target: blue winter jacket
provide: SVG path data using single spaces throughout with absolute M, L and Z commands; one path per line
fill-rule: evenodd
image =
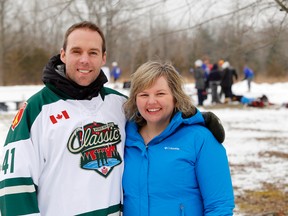
M 244 76 L 244 79 L 253 78 L 254 77 L 254 73 L 253 70 L 246 66 L 245 66 L 243 70 L 245 78 Z
M 138 126 L 133 122 L 128 122 L 126 126 L 125 164 L 124 169 L 123 183 L 124 191 L 124 206 L 123 211 L 125 216 L 197 216 L 208 215 L 212 216 L 227 215 L 233 215 L 234 202 L 234 198 L 229 167 L 225 149 L 214 137 L 211 133 L 204 125 L 204 119 L 198 110 L 195 115 L 189 118 L 183 118 L 180 112 L 176 113 L 167 128 L 159 135 L 150 141 L 146 147 L 143 139 L 138 132 Z

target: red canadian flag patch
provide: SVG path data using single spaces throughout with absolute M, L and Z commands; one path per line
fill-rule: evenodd
M 63 111 L 59 114 L 55 115 L 51 115 L 50 118 L 51 122 L 54 124 L 58 123 L 59 120 L 65 119 L 69 119 L 70 117 L 65 109 L 64 111 Z

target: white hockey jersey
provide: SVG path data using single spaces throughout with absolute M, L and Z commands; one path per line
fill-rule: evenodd
M 0 176 L 0 204 L 2 216 L 7 215 L 40 215 L 57 216 L 86 215 L 109 216 L 120 215 L 122 194 L 123 152 L 125 137 L 125 125 L 126 121 L 122 106 L 126 100 L 125 96 L 111 89 L 103 87 L 98 96 L 90 100 L 73 100 L 58 95 L 45 86 L 41 91 L 30 98 L 23 106 L 15 117 L 8 134 L 3 150 L 4 154 Z

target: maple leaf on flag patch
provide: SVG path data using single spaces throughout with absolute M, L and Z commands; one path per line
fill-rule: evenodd
M 61 111 L 63 112 L 57 114 L 56 116 L 54 115 L 50 115 L 50 119 L 53 124 L 55 124 L 59 122 L 57 121 L 63 119 L 64 116 L 64 119 L 69 119 L 70 117 L 65 109 L 64 111 Z

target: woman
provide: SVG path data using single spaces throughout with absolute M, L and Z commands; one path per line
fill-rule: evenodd
M 204 125 L 204 120 L 200 112 L 192 105 L 190 97 L 184 93 L 182 86 L 183 82 L 173 66 L 167 63 L 147 62 L 138 68 L 132 77 L 130 97 L 124 107 L 129 120 L 126 127 L 125 163 L 123 180 L 124 194 L 124 216 L 164 216 L 233 215 L 234 199 L 228 162 L 225 150 Z

